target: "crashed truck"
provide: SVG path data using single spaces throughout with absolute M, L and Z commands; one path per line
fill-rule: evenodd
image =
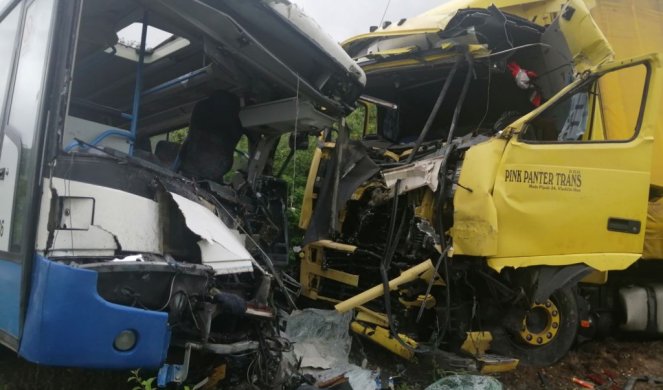
M 0 159 L 0 342 L 29 361 L 45 365 L 111 369 L 160 368 L 159 385 L 185 380 L 191 359 L 201 356 L 195 370 L 214 368 L 214 381 L 247 382 L 261 388 L 287 388 L 297 380 L 282 354 L 292 349 L 278 330 L 279 312 L 293 308 L 298 283 L 276 269 L 286 263 L 290 252 L 284 209 L 289 185 L 275 174 L 274 151 L 283 135 L 296 130 L 292 145 L 296 150 L 309 132 L 318 133 L 352 111 L 366 80 L 363 72 L 345 52 L 310 19 L 288 1 L 134 0 L 17 0 L 0 2 L 0 108 L 2 141 Z M 241 141 L 248 145 L 248 158 L 241 157 L 235 150 Z M 179 129 L 189 128 L 183 145 L 174 142 Z
M 638 50 L 661 50 L 657 5 L 615 1 L 586 2 L 581 0 L 499 1 L 452 1 L 417 17 L 388 22 L 342 44 L 367 74 L 367 84 L 358 109 L 348 120 L 338 139 L 326 139 L 316 153 L 308 178 L 300 225 L 306 232 L 299 275 L 304 298 L 333 305 L 340 312 L 354 311 L 351 330 L 408 360 L 416 354 L 441 350 L 475 355 L 475 361 L 447 359 L 450 364 L 473 364 L 485 372 L 507 370 L 519 364 L 548 365 L 561 359 L 576 340 L 622 330 L 660 336 L 663 331 L 663 287 L 660 283 L 661 262 L 642 258 L 662 258 L 660 232 L 661 164 L 663 141 L 659 136 L 662 85 L 660 56 Z M 639 57 L 616 56 L 596 19 L 622 52 Z

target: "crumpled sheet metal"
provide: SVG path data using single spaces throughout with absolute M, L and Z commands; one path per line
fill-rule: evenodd
M 426 186 L 433 192 L 437 190 L 439 182 L 438 177 L 439 172 L 444 156 L 430 158 L 416 161 L 406 166 L 383 171 L 383 174 L 386 184 L 393 192 L 397 181 L 401 181 L 399 188 L 399 195 L 412 190 Z
M 202 264 L 210 265 L 218 274 L 227 274 L 247 272 L 253 272 L 253 258 L 244 246 L 238 234 L 227 227 L 213 212 L 201 205 L 174 193 L 170 192 L 171 196 L 184 216 L 186 225 L 190 230 L 201 238 L 198 244 L 201 250 Z
M 312 375 L 319 382 L 325 382 L 329 380 L 343 376 L 347 378 L 348 382 L 353 390 L 369 390 L 378 389 L 376 380 L 379 373 L 368 369 L 365 369 L 353 364 L 346 364 L 322 371 L 319 370 L 315 371 L 306 370 L 306 373 Z
M 286 333 L 289 339 L 294 343 L 294 347 L 297 357 L 302 359 L 302 367 L 318 368 L 327 369 L 347 365 L 352 341 L 349 331 L 349 325 L 352 318 L 352 311 L 342 314 L 334 310 L 305 309 L 301 311 L 294 311 L 287 320 Z
M 428 386 L 425 390 L 502 390 L 503 388 L 502 384 L 496 379 L 489 376 L 467 375 L 454 375 L 450 376 L 447 376 Z

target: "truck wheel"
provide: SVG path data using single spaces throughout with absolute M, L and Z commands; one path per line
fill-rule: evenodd
M 568 287 L 557 290 L 553 293 L 548 301 L 542 304 L 534 304 L 524 316 L 520 329 L 516 332 L 507 332 L 493 344 L 493 349 L 497 352 L 504 355 L 518 358 L 524 364 L 535 366 L 548 366 L 554 364 L 564 357 L 574 343 L 577 333 L 579 319 L 576 295 L 572 288 Z

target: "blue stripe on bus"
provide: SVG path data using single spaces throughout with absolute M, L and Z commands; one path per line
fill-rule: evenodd
M 49 365 L 90 368 L 123 369 L 144 367 L 149 368 L 158 368 L 165 359 L 169 345 L 170 335 L 167 313 L 144 310 L 110 303 L 99 296 L 97 292 L 97 273 L 93 271 L 72 267 L 36 256 L 33 268 L 32 283 L 27 312 L 20 344 L 19 355 L 32 362 Z M 127 352 L 120 352 L 113 347 L 114 338 L 123 330 L 132 330 L 138 335 L 136 347 Z
M 11 336 L 18 337 L 19 333 L 20 299 L 21 273 L 21 265 L 11 261 L 0 260 L 0 329 Z

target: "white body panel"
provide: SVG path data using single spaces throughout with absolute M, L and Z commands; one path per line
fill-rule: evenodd
M 55 230 L 53 241 L 48 254 L 52 256 L 113 256 L 116 250 L 121 250 L 126 252 L 161 253 L 161 235 L 158 203 L 152 200 L 129 193 L 105 187 L 79 182 L 54 178 L 52 182 L 46 181 L 42 198 L 40 218 L 38 227 L 37 250 L 43 252 L 46 248 L 48 237 L 48 230 L 47 226 L 51 201 L 51 192 L 48 188 L 53 188 L 60 197 L 94 198 L 94 206 L 92 222 L 87 230 Z M 90 209 L 84 208 L 71 208 L 69 212 L 73 220 L 80 221 L 86 218 Z M 66 220 L 70 217 L 59 216 L 60 220 Z
M 177 204 L 185 218 L 185 223 L 190 230 L 201 238 L 199 244 L 203 264 L 209 265 L 219 274 L 253 272 L 252 257 L 242 244 L 238 235 L 230 229 L 210 210 L 201 205 L 174 193 L 170 193 L 173 199 Z
M 0 154 L 0 169 L 5 169 L 4 177 L 0 182 L 0 251 L 9 251 L 12 216 L 18 171 L 17 172 L 20 152 L 20 145 L 15 144 L 5 133 Z

